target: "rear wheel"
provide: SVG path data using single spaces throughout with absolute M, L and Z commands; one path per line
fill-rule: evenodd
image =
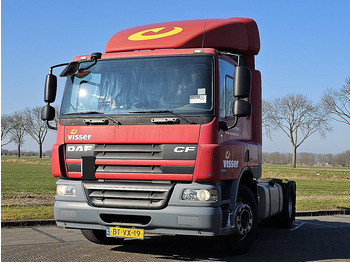
M 124 239 L 122 238 L 111 238 L 106 236 L 106 231 L 104 230 L 89 230 L 83 229 L 85 230 L 81 230 L 81 231 L 85 238 L 91 242 L 98 244 L 109 245 L 117 245 L 122 243 Z
M 283 193 L 283 207 L 282 211 L 280 215 L 278 215 L 278 222 L 281 227 L 286 228 L 291 228 L 295 219 L 296 213 L 296 185 L 294 181 L 287 181 L 289 182 L 284 184 Z
M 257 205 L 256 200 L 251 190 L 248 186 L 244 185 L 240 185 L 237 198 L 237 203 L 236 208 L 234 212 L 234 233 L 230 235 L 220 237 L 220 245 L 222 245 L 227 253 L 232 254 L 242 254 L 248 251 L 251 247 L 256 237 L 257 230 L 258 226 L 258 220 Z

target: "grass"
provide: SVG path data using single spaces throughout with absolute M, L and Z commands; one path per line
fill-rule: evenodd
M 49 218 L 53 218 L 53 207 L 57 178 L 54 178 L 51 173 L 51 158 L 46 158 L 42 159 L 29 157 L 16 158 L 12 157 L 2 157 L 1 162 L 1 215 L 2 221 L 9 220 L 15 220 Z
M 10 220 L 45 219 L 49 219 L 53 218 L 53 205 L 57 179 L 51 175 L 51 159 L 47 158 L 43 159 L 24 157 L 19 159 L 14 157 L 2 157 L 1 184 L 1 217 L 3 221 Z M 350 168 L 316 167 L 301 166 L 294 170 L 289 166 L 263 165 L 263 177 L 284 178 L 296 181 L 297 187 L 297 211 L 328 210 L 350 209 Z
M 2 207 L 1 210 L 1 217 L 2 221 L 14 221 L 12 220 L 19 221 L 23 220 L 40 219 L 52 219 L 53 217 L 53 205 L 48 205 L 50 206 L 38 206 L 34 207 L 28 206 L 14 206 Z
M 350 168 L 324 167 L 318 167 L 300 166 L 293 170 L 290 166 L 264 165 L 263 168 L 263 177 L 285 178 L 296 181 L 297 191 L 297 202 L 296 207 L 297 211 L 328 210 L 333 210 L 350 209 Z
M 2 161 L 2 193 L 6 195 L 6 196 L 10 196 L 19 192 L 25 192 L 30 194 L 43 195 L 43 196 L 52 195 L 53 190 L 55 190 L 55 183 L 56 179 L 53 178 L 51 174 L 51 163 L 50 159 L 40 159 L 23 158 L 19 159 L 7 158 L 3 158 Z

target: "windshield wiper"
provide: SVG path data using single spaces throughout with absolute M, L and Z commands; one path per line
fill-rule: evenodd
M 153 114 L 160 113 L 169 113 L 182 119 L 191 124 L 196 124 L 195 122 L 185 117 L 173 112 L 174 111 L 168 110 L 149 110 L 147 111 L 129 111 L 129 113 L 149 113 Z
M 84 115 L 93 114 L 97 114 L 104 117 L 118 125 L 121 125 L 121 123 L 117 120 L 101 112 L 95 111 L 84 111 L 86 112 L 82 112 L 68 113 L 64 115 L 77 115 L 75 114 Z M 104 123 L 103 121 L 101 122 L 97 121 L 97 122 L 91 119 L 84 119 L 84 123 L 89 124 L 94 124 L 98 123 L 102 124 Z

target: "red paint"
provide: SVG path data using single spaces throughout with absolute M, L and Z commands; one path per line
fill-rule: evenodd
M 133 143 L 137 144 L 150 143 L 198 143 L 200 125 L 124 125 L 111 125 L 109 126 L 69 126 L 65 127 L 65 143 L 105 143 L 109 144 L 124 143 Z M 72 135 L 82 136 L 77 140 L 73 139 Z
M 96 178 L 101 179 L 165 180 L 218 182 L 222 180 L 235 180 L 244 166 L 250 166 L 261 165 L 261 79 L 260 72 L 255 69 L 254 56 L 260 51 L 260 41 L 257 26 L 253 20 L 244 18 L 232 18 L 230 19 L 215 19 L 180 21 L 141 26 L 129 29 L 116 33 L 107 44 L 102 59 L 137 57 L 180 55 L 192 55 L 195 50 L 200 50 L 204 53 L 211 54 L 215 57 L 215 115 L 219 116 L 219 70 L 217 66 L 220 54 L 217 50 L 243 54 L 247 59 L 247 66 L 252 70 L 252 90 L 249 100 L 252 104 L 253 110 L 252 116 L 239 119 L 236 131 L 232 130 L 225 132 L 219 129 L 219 117 L 215 117 L 211 123 L 200 125 L 152 125 L 64 126 L 58 125 L 57 142 L 53 148 L 52 169 L 54 176 L 66 176 L 77 179 L 81 178 L 81 172 L 67 172 L 65 164 L 81 164 L 81 159 L 64 159 L 64 144 L 198 144 L 197 157 L 195 161 L 175 160 L 136 160 L 96 159 L 96 165 L 166 165 L 195 166 L 194 174 L 178 174 L 96 173 Z M 247 163 L 245 156 L 248 149 L 251 157 Z M 223 168 L 226 163 L 235 167 L 233 168 Z M 78 56 L 73 60 L 80 60 L 83 56 Z
M 218 182 L 220 179 L 220 171 L 218 167 L 218 162 L 219 146 L 216 144 L 207 144 L 205 145 L 200 145 L 199 148 L 198 152 L 196 165 L 194 173 L 194 181 L 205 181 Z
M 121 31 L 115 34 L 108 42 L 105 49 L 106 53 L 130 51 L 133 50 L 159 49 L 198 48 L 214 48 L 223 50 L 240 52 L 246 55 L 256 55 L 260 49 L 260 44 L 259 35 L 256 23 L 253 20 L 245 18 L 232 18 L 230 19 L 217 19 L 195 20 L 168 22 L 141 26 Z M 141 36 L 138 41 L 130 40 L 130 36 L 149 30 Z M 166 33 L 173 32 L 175 28 L 183 28 L 181 32 L 166 36 Z M 157 28 L 164 28 L 157 32 L 150 31 Z M 155 39 L 148 39 L 153 35 Z M 164 36 L 159 38 L 156 36 Z
M 60 164 L 59 149 L 60 144 L 55 144 L 52 149 L 52 164 L 51 169 L 52 167 L 52 172 L 53 176 L 57 177 L 61 177 L 63 172 L 61 172 Z

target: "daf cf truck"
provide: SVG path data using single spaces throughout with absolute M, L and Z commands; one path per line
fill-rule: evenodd
M 147 233 L 200 236 L 210 237 L 232 255 L 248 251 L 255 239 L 259 223 L 271 217 L 280 225 L 290 228 L 295 218 L 296 187 L 293 181 L 273 179 L 261 179 L 262 167 L 262 112 L 261 73 L 255 69 L 255 57 L 260 51 L 260 42 L 258 29 L 254 20 L 246 18 L 225 19 L 208 19 L 170 22 L 140 26 L 118 32 L 108 41 L 104 53 L 77 56 L 71 62 L 52 66 L 46 80 L 44 100 L 47 104 L 42 111 L 42 118 L 52 128 L 57 129 L 57 140 L 52 149 L 52 174 L 58 178 L 54 214 L 58 226 L 79 229 L 88 240 L 102 244 L 121 244 L 125 238 L 143 239 Z M 57 126 L 52 126 L 51 122 L 55 117 L 55 109 L 51 104 L 55 101 L 57 89 L 57 77 L 52 73 L 59 67 L 64 67 L 60 74 L 66 81 Z

